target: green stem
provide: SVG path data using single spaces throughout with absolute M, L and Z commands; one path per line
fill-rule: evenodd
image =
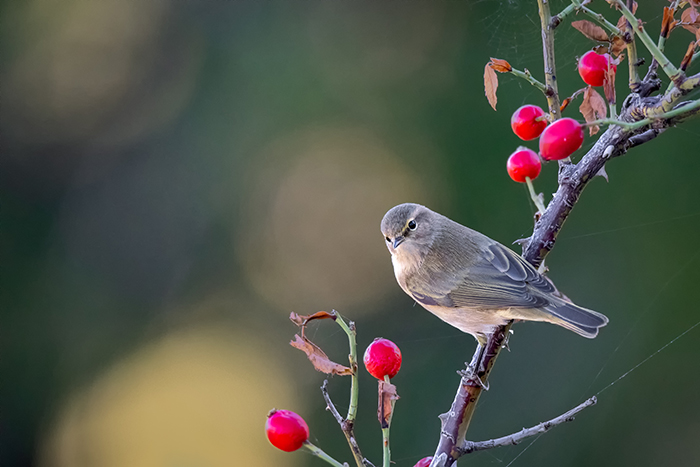
M 354 325 L 348 326 L 342 318 L 339 313 L 336 312 L 336 321 L 343 330 L 347 334 L 350 348 L 349 361 L 352 370 L 351 383 L 351 397 L 346 420 L 352 423 L 355 420 L 358 408 L 359 393 L 357 353 L 356 336 Z
M 598 22 L 609 32 L 615 35 L 621 35 L 621 31 L 616 26 L 611 23 L 601 14 L 594 11 L 583 5 L 577 0 L 572 0 L 572 4 L 576 5 L 576 9 L 582 11 L 587 15 Z
M 550 113 L 554 120 L 561 118 L 560 103 L 556 74 L 553 31 L 550 27 L 551 16 L 549 0 L 537 0 L 539 14 L 541 22 L 544 60 L 545 84 L 546 86 L 545 93 L 548 103 Z
M 512 68 L 509 72 L 514 75 L 527 81 L 546 95 L 546 87 L 544 84 L 533 77 L 532 76 L 529 70 L 525 69 L 522 71 Z
M 343 464 L 339 462 L 330 456 L 318 447 L 307 441 L 306 441 L 303 446 L 305 448 L 312 454 L 317 457 L 318 457 L 334 467 L 346 467 L 348 464 Z
M 617 110 L 616 105 L 614 102 L 610 102 L 609 105 L 610 119 L 617 119 Z
M 682 72 L 677 69 L 657 46 L 631 11 L 627 7 L 622 0 L 614 0 L 616 4 L 637 34 L 644 45 L 657 61 L 669 78 L 674 81 L 678 80 L 682 76 Z
M 687 113 L 691 113 L 692 110 L 700 109 L 700 99 L 699 99 L 689 104 L 684 105 L 676 109 L 657 115 L 652 118 L 647 118 L 634 122 L 625 122 L 613 119 L 601 119 L 585 124 L 585 126 L 600 125 L 616 125 L 631 130 L 635 130 L 641 128 L 650 124 L 657 120 L 672 118 Z
M 387 421 L 387 427 L 382 429 L 383 458 L 383 467 L 391 467 L 390 435 L 391 418 L 392 420 L 393 415 L 395 400 L 391 400 L 391 412 L 388 420 Z M 389 376 L 385 374 L 384 380 L 387 384 L 391 384 Z
M 575 11 L 576 5 L 572 3 L 559 13 L 553 16 L 552 17 L 549 24 L 550 29 L 555 29 L 561 22 L 565 18 Z
M 534 186 L 530 177 L 526 177 L 526 183 L 532 200 L 540 213 L 543 214 L 545 211 L 545 207 L 541 198 L 540 195 L 536 194 L 535 189 L 534 191 Z

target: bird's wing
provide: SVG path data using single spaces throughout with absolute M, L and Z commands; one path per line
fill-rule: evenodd
M 422 304 L 452 307 L 503 308 L 538 308 L 548 305 L 551 301 L 545 296 L 556 291 L 552 284 L 516 253 L 496 242 L 492 241 L 478 255 L 475 251 L 470 259 L 464 262 L 468 267 L 451 271 L 423 271 L 406 283 L 408 289 L 416 300 Z

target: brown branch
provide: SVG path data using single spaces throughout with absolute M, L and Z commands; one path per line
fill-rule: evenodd
M 326 403 L 327 410 L 331 412 L 334 417 L 339 424 L 344 435 L 351 449 L 354 458 L 358 467 L 374 467 L 370 461 L 363 457 L 354 434 L 354 421 L 345 419 L 342 417 L 333 403 L 327 390 L 328 380 L 326 379 L 321 387 L 322 394 Z
M 560 231 L 586 185 L 598 174 L 602 173 L 606 162 L 625 153 L 631 148 L 650 141 L 670 127 L 688 118 L 700 114 L 700 106 L 672 116 L 654 118 L 684 105 L 677 103 L 682 96 L 700 87 L 700 74 L 689 77 L 681 76 L 676 79 L 675 86 L 663 95 L 653 97 L 649 96 L 661 87 L 656 73 L 656 59 L 646 76 L 636 88 L 637 92 L 629 95 L 624 101 L 619 120 L 626 122 L 637 122 L 651 117 L 655 119 L 648 124 L 631 129 L 611 124 L 578 164 L 560 163 L 558 181 L 559 187 L 545 211 L 536 222 L 532 235 L 523 248 L 523 258 L 538 268 L 554 245 Z M 450 411 L 441 416 L 442 426 L 439 443 L 430 467 L 451 467 L 461 454 L 465 436 L 479 398 L 499 353 L 506 346 L 511 324 L 496 329 L 488 338 L 484 347 L 479 346 L 469 366 L 473 371 L 468 371 L 462 378 Z M 547 0 L 539 0 L 545 65 L 546 94 L 552 115 L 559 118 L 559 97 L 557 92 L 552 31 L 553 25 Z
M 560 100 L 558 90 L 555 61 L 553 30 L 551 26 L 552 17 L 549 5 L 549 0 L 538 0 L 538 5 L 541 22 L 542 40 L 543 44 L 544 58 L 545 86 L 546 86 L 545 93 L 548 102 L 549 112 L 555 120 L 561 118 L 560 105 Z
M 501 350 L 507 347 L 507 343 L 510 332 L 511 323 L 498 329 L 490 335 L 485 346 L 479 345 L 466 372 L 462 376 L 458 390 L 450 410 L 441 416 L 442 426 L 439 443 L 431 463 L 431 467 L 447 467 L 452 465 L 461 454 L 460 447 L 463 443 L 468 428 L 479 398 L 484 388 L 488 383 L 488 377 Z
M 546 422 L 543 422 L 537 425 L 503 437 L 479 442 L 465 441 L 461 446 L 459 450 L 462 455 L 482 450 L 511 445 L 517 445 L 525 439 L 548 431 L 552 428 L 561 424 L 575 420 L 574 416 L 583 410 L 597 403 L 597 397 L 593 396 L 565 413 Z

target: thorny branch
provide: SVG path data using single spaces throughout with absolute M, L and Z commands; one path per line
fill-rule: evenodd
M 623 155 L 631 148 L 652 140 L 669 128 L 700 113 L 700 101 L 680 102 L 681 98 L 700 87 L 700 73 L 689 77 L 677 69 L 650 38 L 642 24 L 622 0 L 608 0 L 622 12 L 636 34 L 629 34 L 628 51 L 635 62 L 630 65 L 630 95 L 624 100 L 618 120 L 637 124 L 627 128 L 613 124 L 602 134 L 594 145 L 578 163 L 560 163 L 557 189 L 551 201 L 536 223 L 532 235 L 523 246 L 523 258 L 538 268 L 554 245 L 559 232 L 585 187 L 604 167 L 610 159 Z M 488 384 L 488 377 L 498 354 L 507 344 L 511 323 L 490 334 L 485 347 L 478 346 L 467 371 L 463 376 L 449 412 L 441 416 L 442 426 L 439 443 L 430 467 L 449 467 L 464 453 L 486 448 L 486 444 L 465 442 L 464 438 L 481 392 Z M 537 0 L 541 21 L 545 70 L 545 92 L 551 114 L 557 119 L 560 115 L 554 56 L 553 30 L 566 15 L 582 8 L 580 1 L 576 0 L 559 15 L 551 16 L 548 0 Z M 560 417 L 510 436 L 485 442 L 491 447 L 515 443 L 530 433 L 534 434 L 547 431 L 555 420 L 567 421 L 577 412 L 595 403 L 593 398 Z M 654 58 L 644 79 L 640 81 L 635 68 L 640 64 L 636 59 L 635 37 L 640 38 Z M 674 84 L 661 96 L 651 96 L 662 85 L 655 72 L 659 64 Z M 598 15 L 589 9 L 589 16 Z M 691 62 L 697 58 L 697 53 L 691 57 Z
M 504 437 L 478 442 L 466 441 L 460 446 L 459 451 L 463 454 L 467 454 L 478 451 L 499 447 L 511 445 L 517 445 L 525 439 L 548 431 L 555 426 L 574 420 L 574 416 L 586 408 L 596 404 L 597 400 L 595 395 L 577 406 L 563 414 L 548 421 L 512 434 Z

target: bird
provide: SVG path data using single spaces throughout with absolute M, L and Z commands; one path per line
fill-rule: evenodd
M 600 328 L 610 321 L 605 315 L 575 304 L 557 290 L 553 283 L 515 252 L 491 238 L 456 222 L 419 204 L 405 203 L 391 208 L 381 220 L 381 231 L 390 253 L 396 280 L 405 293 L 427 310 L 445 322 L 464 332 L 472 335 L 482 347 L 495 329 L 513 320 L 548 322 L 565 328 L 587 338 L 595 338 Z

